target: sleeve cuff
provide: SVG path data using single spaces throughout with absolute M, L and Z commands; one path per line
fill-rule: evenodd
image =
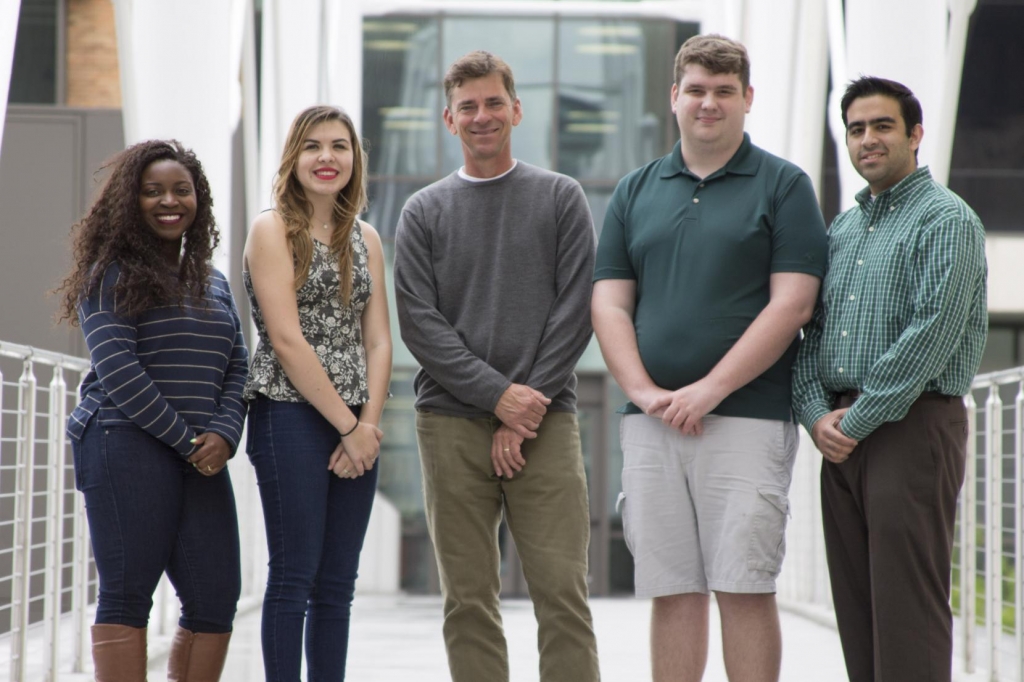
M 506 379 L 505 381 L 492 396 L 488 407 L 491 413 L 495 413 L 497 405 L 505 391 L 511 386 L 513 382 Z
M 207 432 L 215 433 L 223 438 L 228 443 L 231 448 L 231 456 L 233 457 L 238 446 L 238 437 L 235 435 L 215 426 L 206 429 Z
M 840 424 L 840 428 L 843 433 L 854 440 L 861 441 L 868 437 L 874 431 L 876 427 L 866 423 L 859 417 L 859 413 L 856 410 L 856 404 L 844 416 Z
M 824 403 L 816 403 L 806 407 L 800 411 L 800 421 L 809 434 L 812 432 L 814 424 L 832 410 Z

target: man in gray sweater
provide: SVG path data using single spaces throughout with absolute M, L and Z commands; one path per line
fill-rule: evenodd
M 417 423 L 428 527 L 435 549 L 444 597 L 444 635 L 453 682 L 500 682 L 509 680 L 507 648 L 501 624 L 498 529 L 503 510 L 518 551 L 539 624 L 541 682 L 593 682 L 599 679 L 596 645 L 587 598 L 587 557 L 590 525 L 588 500 L 577 419 L 574 367 L 591 337 L 589 302 L 595 247 L 593 223 L 583 191 L 574 179 L 514 160 L 510 145 L 511 132 L 523 116 L 510 68 L 499 57 L 475 51 L 457 60 L 445 74 L 445 127 L 461 139 L 465 166 L 412 196 L 403 210 L 396 236 L 395 287 L 402 338 L 422 367 L 415 377 Z

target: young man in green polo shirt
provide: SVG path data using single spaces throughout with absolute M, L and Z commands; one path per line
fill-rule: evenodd
M 836 218 L 829 232 L 829 266 L 822 303 L 806 330 L 794 373 L 794 408 L 825 458 L 821 474 L 824 529 L 834 602 L 849 677 L 852 682 L 947 682 L 951 679 L 952 619 L 949 602 L 952 545 L 958 492 L 963 482 L 968 419 L 962 399 L 979 365 L 987 333 L 986 270 L 983 226 L 975 213 L 957 196 L 932 180 L 927 167 L 918 168 L 916 156 L 923 134 L 921 104 L 904 84 L 865 76 L 849 84 L 841 103 L 850 160 L 869 185 L 856 196 L 858 204 Z
M 824 223 L 809 179 L 799 168 L 752 145 L 742 126 L 753 100 L 747 53 L 742 44 L 712 34 L 689 39 L 677 54 L 670 102 L 682 137 L 671 153 L 627 175 L 615 189 L 599 242 L 592 306 L 593 323 L 608 367 L 629 398 L 621 428 L 624 462 L 621 506 L 626 539 L 635 560 L 636 595 L 652 598 L 652 665 L 655 682 L 700 681 L 707 658 L 709 592 L 715 592 L 722 619 L 726 668 L 731 680 L 777 682 L 781 657 L 781 637 L 774 591 L 783 556 L 790 478 L 798 440 L 790 406 L 790 378 L 801 326 L 810 319 L 825 268 L 826 242 Z

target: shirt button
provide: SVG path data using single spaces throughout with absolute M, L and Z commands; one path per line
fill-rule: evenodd
M 844 368 L 840 367 L 839 366 L 838 371 L 839 373 L 843 373 L 844 372 Z
M 693 198 L 693 202 L 694 204 L 698 204 L 699 202 L 699 198 L 695 198 L 697 197 Z
M 850 301 L 854 301 L 856 299 L 855 295 L 850 295 L 849 298 Z
M 889 211 L 892 211 L 896 209 L 896 205 L 894 205 L 889 207 Z
M 860 266 L 862 266 L 864 262 L 862 259 L 858 259 L 857 261 L 857 265 Z
M 706 184 L 702 183 L 700 185 L 699 183 L 699 188 L 704 188 Z
M 873 232 L 875 228 L 873 227 L 875 226 L 869 226 L 868 230 L 869 232 Z
M 844 330 L 841 333 L 841 335 L 842 337 L 846 337 L 848 334 L 848 332 Z

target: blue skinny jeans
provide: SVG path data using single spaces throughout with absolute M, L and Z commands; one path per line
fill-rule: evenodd
M 290 403 L 260 397 L 250 403 L 248 453 L 256 471 L 265 520 L 269 557 L 269 571 L 262 616 L 262 648 L 267 682 L 300 680 L 304 625 L 308 682 L 341 682 L 345 675 L 350 614 L 360 555 L 375 494 L 379 465 L 356 479 L 340 479 L 327 468 L 331 453 L 340 439 L 337 430 L 309 403 Z M 359 407 L 352 409 L 358 417 Z
M 154 592 L 165 570 L 181 602 L 180 626 L 196 633 L 230 633 L 241 586 L 238 525 L 232 486 L 227 468 L 212 477 L 204 476 L 172 449 L 134 425 L 103 425 L 92 419 L 79 442 L 72 441 L 77 489 L 83 492 L 99 583 L 96 624 L 122 624 L 141 629 L 147 626 Z

